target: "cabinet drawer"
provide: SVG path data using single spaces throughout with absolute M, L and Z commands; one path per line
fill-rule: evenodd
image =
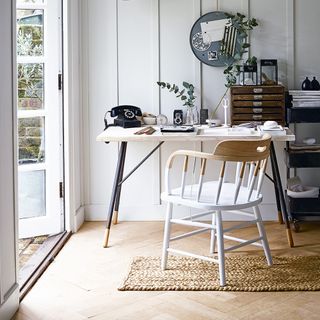
M 269 120 L 282 121 L 282 114 L 233 114 L 232 119 L 236 121 L 236 120 L 249 121 L 265 121 Z
M 233 113 L 236 114 L 278 114 L 282 115 L 282 109 L 280 108 L 273 108 L 269 107 L 265 108 L 254 108 L 250 107 L 244 108 L 235 107 L 234 109 L 233 107 Z
M 236 107 L 271 107 L 269 108 L 277 107 L 281 107 L 283 106 L 283 102 L 279 100 L 277 101 L 235 101 L 237 100 L 233 101 L 233 106 Z
M 253 94 L 276 93 L 283 94 L 284 92 L 284 87 L 280 86 L 235 86 L 231 88 L 231 93 L 234 94 Z
M 236 94 L 232 96 L 233 102 L 238 101 L 273 101 L 271 100 L 278 101 L 283 101 L 283 95 L 279 94 L 256 94 L 254 95 L 250 94 L 246 94 L 238 95 L 240 94 Z

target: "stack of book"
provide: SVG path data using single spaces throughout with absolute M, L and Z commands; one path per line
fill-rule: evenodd
M 320 91 L 316 91 L 296 90 L 290 90 L 289 93 L 292 97 L 292 107 L 320 107 Z

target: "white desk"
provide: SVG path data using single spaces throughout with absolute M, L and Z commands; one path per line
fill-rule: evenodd
M 140 141 L 149 142 L 183 141 L 192 142 L 219 141 L 227 139 L 250 139 L 259 138 L 260 134 L 257 132 L 249 134 L 239 131 L 228 132 L 228 128 L 219 127 L 215 128 L 209 128 L 206 126 L 199 126 L 196 133 L 176 133 L 162 134 L 159 127 L 155 126 L 151 126 L 157 130 L 151 135 L 135 135 L 134 133 L 140 130 L 142 128 L 132 128 L 124 129 L 120 127 L 110 127 L 97 136 L 96 140 L 103 142 L 120 142 L 124 141 L 131 142 L 142 142 Z M 286 135 L 272 135 L 272 141 L 295 141 L 295 135 L 288 129 L 286 129 Z
M 178 133 L 162 134 L 159 127 L 153 126 L 157 131 L 150 135 L 143 134 L 138 135 L 134 134 L 142 128 L 132 128 L 124 129 L 120 127 L 110 127 L 106 130 L 97 136 L 96 140 L 102 142 L 121 142 L 111 197 L 107 218 L 107 225 L 104 238 L 104 247 L 108 246 L 111 224 L 114 215 L 116 223 L 120 201 L 122 183 L 126 181 L 164 142 L 176 141 L 193 142 L 198 142 L 219 141 L 229 139 L 259 139 L 260 135 L 258 132 L 249 133 L 229 130 L 226 128 L 207 129 L 207 126 L 198 127 L 196 133 Z M 268 177 L 274 184 L 275 193 L 280 223 L 284 221 L 289 245 L 294 246 L 293 241 L 288 214 L 278 167 L 276 154 L 273 142 L 284 142 L 295 141 L 295 136 L 288 128 L 285 135 L 272 135 L 272 139 L 270 149 L 270 156 L 273 179 Z M 158 144 L 155 148 L 151 150 L 131 172 L 124 177 L 123 176 L 127 146 L 127 142 L 148 142 L 157 142 Z

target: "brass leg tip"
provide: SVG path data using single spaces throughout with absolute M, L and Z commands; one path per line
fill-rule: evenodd
M 118 224 L 118 211 L 114 211 L 113 216 L 113 223 L 114 225 Z
M 278 211 L 278 218 L 279 224 L 284 224 L 283 217 L 282 216 L 282 212 L 280 211 Z
M 109 239 L 110 229 L 106 229 L 105 232 L 104 236 L 104 240 L 103 247 L 106 248 L 108 247 L 108 243 Z
M 290 247 L 294 247 L 293 237 L 292 236 L 291 229 L 289 228 L 286 229 L 288 241 Z

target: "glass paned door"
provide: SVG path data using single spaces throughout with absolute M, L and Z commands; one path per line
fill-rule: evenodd
M 60 0 L 17 0 L 17 55 L 18 134 L 18 161 L 19 223 L 19 237 L 22 238 L 61 232 L 63 228 L 62 211 L 63 207 L 59 187 L 62 180 L 62 145 L 61 141 L 62 133 L 62 96 L 58 86 L 58 76 L 61 72 L 61 58 L 62 54 L 61 37 Z

